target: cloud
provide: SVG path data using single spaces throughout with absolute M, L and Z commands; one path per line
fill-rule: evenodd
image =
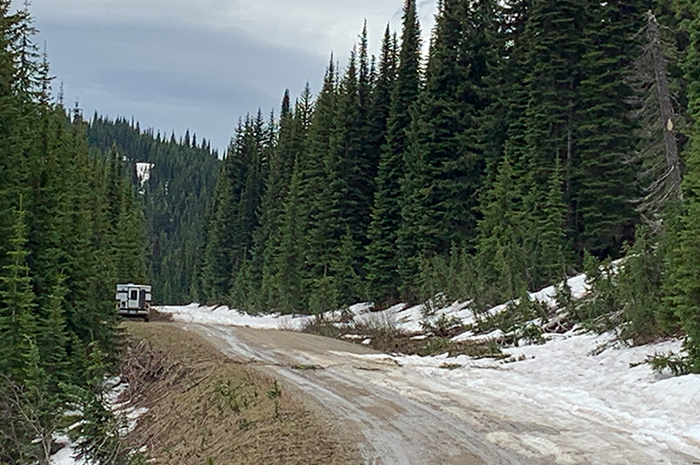
M 297 49 L 326 56 L 332 51 L 344 56 L 356 41 L 364 20 L 368 20 L 368 26 L 374 49 L 378 50 L 381 37 L 387 22 L 391 22 L 394 30 L 399 30 L 403 1 L 397 0 L 159 0 L 33 0 L 32 9 L 36 16 L 66 23 L 78 21 L 102 24 L 142 24 L 154 26 L 167 25 L 189 29 L 208 29 L 239 30 L 268 43 Z M 432 26 L 436 0 L 423 0 L 418 3 L 425 32 L 429 32 Z
M 134 116 L 145 126 L 153 126 L 165 132 L 175 129 L 180 134 L 188 127 L 196 130 L 200 135 L 214 140 L 217 147 L 225 148 L 238 118 L 261 107 L 265 113 L 278 106 L 285 87 L 299 94 L 307 81 L 320 82 L 326 59 L 301 51 L 268 45 L 236 31 L 192 30 L 162 26 L 156 28 L 139 24 L 66 24 L 47 22 L 41 26 L 40 40 L 46 39 L 54 76 L 65 83 L 65 95 L 68 103 L 79 97 L 81 107 L 90 114 L 95 110 L 115 116 Z
M 395 31 L 400 28 L 402 0 L 33 0 L 31 10 L 42 41 L 47 41 L 53 72 L 64 82 L 67 102 L 79 97 L 84 111 L 135 117 L 143 124 L 167 132 L 173 129 L 181 133 L 188 127 L 214 142 L 221 149 L 225 148 L 238 118 L 261 107 L 265 113 L 277 106 L 285 88 L 290 88 L 294 94 L 300 93 L 307 80 L 318 91 L 329 54 L 333 51 L 342 66 L 356 42 L 364 20 L 368 21 L 371 52 L 377 54 L 387 21 Z M 424 32 L 430 32 L 436 0 L 420 1 Z

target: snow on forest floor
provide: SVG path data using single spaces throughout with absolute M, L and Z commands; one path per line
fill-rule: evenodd
M 139 419 L 147 413 L 148 409 L 144 408 L 137 408 L 132 406 L 127 402 L 120 402 L 121 396 L 129 386 L 118 377 L 106 380 L 106 402 L 107 406 L 112 413 L 122 418 L 125 423 L 124 429 L 119 434 L 125 435 L 131 432 L 136 426 Z M 90 461 L 75 458 L 76 453 L 72 442 L 70 438 L 63 434 L 55 435 L 55 442 L 64 446 L 52 456 L 50 465 L 90 465 Z M 77 424 L 68 428 L 71 429 L 79 424 Z
M 550 440 L 524 438 L 501 432 L 489 438 L 496 443 L 523 452 L 537 450 L 544 455 L 556 456 L 558 463 L 578 463 L 574 450 L 611 447 L 600 452 L 606 463 L 630 463 L 621 459 L 620 446 L 644 451 L 644 457 L 655 457 L 655 463 L 674 464 L 668 457 L 678 455 L 700 458 L 700 375 L 689 375 L 678 377 L 655 373 L 645 362 L 649 356 L 682 351 L 680 340 L 673 340 L 637 347 L 628 347 L 617 342 L 614 334 L 591 334 L 576 328 L 564 334 L 545 334 L 546 343 L 539 345 L 528 344 L 502 349 L 509 356 L 506 360 L 474 359 L 464 355 L 449 358 L 447 354 L 427 357 L 396 355 L 391 356 L 403 369 L 400 380 L 390 376 L 376 383 L 420 397 L 420 385 L 428 392 L 444 392 L 455 398 L 464 397 L 464 405 L 478 406 L 504 418 L 520 418 L 548 425 L 557 434 Z M 312 318 L 275 315 L 252 316 L 224 307 L 204 307 L 193 304 L 185 307 L 159 307 L 159 312 L 171 314 L 176 321 L 204 324 L 243 326 L 261 329 L 301 330 Z M 425 318 L 422 306 L 408 307 L 398 305 L 382 312 L 369 312 L 370 304 L 360 304 L 349 308 L 356 322 L 378 325 L 389 325 L 417 334 L 422 331 L 421 321 Z M 466 324 L 474 323 L 475 318 L 467 303 L 458 302 L 436 311 L 431 318 L 441 315 L 457 317 Z M 578 298 L 586 293 L 585 275 L 568 280 L 573 296 Z M 626 432 L 626 443 L 608 446 L 601 442 L 606 432 Z M 551 287 L 530 295 L 534 299 L 553 304 L 555 289 Z M 453 338 L 458 341 L 483 340 L 484 335 L 475 335 L 468 331 Z M 488 311 L 493 315 L 506 307 L 502 305 Z M 338 316 L 336 311 L 327 318 Z

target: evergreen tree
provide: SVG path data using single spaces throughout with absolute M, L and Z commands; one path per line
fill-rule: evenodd
M 495 52 L 485 31 L 493 28 L 493 6 L 489 0 L 468 4 L 462 2 L 446 0 L 441 3 L 427 69 L 426 85 L 415 107 L 409 133 L 409 145 L 405 156 L 407 172 L 403 186 L 404 195 L 402 233 L 405 243 L 411 238 L 414 262 L 424 256 L 447 255 L 452 245 L 470 247 L 476 235 L 477 193 L 481 186 L 485 163 L 483 151 L 478 138 L 481 115 L 488 106 L 489 100 L 483 89 L 488 72 L 489 55 Z
M 566 252 L 565 223 L 567 210 L 562 198 L 563 177 L 560 162 L 558 158 L 548 180 L 548 190 L 544 199 L 530 200 L 526 198 L 526 202 L 536 206 L 534 220 L 538 222 L 536 229 L 539 234 L 528 236 L 531 241 L 525 252 L 529 258 L 528 273 L 530 279 L 528 283 L 531 289 L 535 289 L 546 283 L 552 283 L 561 278 L 565 278 L 569 270 L 567 265 L 569 261 Z
M 0 264 L 4 264 L 13 232 L 12 227 L 15 221 L 12 210 L 20 196 L 27 197 L 27 188 L 26 184 L 28 167 L 24 156 L 32 139 L 26 131 L 33 126 L 29 123 L 28 102 L 30 98 L 27 94 L 19 92 L 16 79 L 18 72 L 17 65 L 22 52 L 17 39 L 23 36 L 17 32 L 28 19 L 28 14 L 24 9 L 10 14 L 11 4 L 10 0 L 1 0 L 0 5 L 0 122 L 0 182 Z
M 366 28 L 361 37 L 359 68 L 355 51 L 351 55 L 349 65 L 340 83 L 338 95 L 336 122 L 332 137 L 332 149 L 337 151 L 338 174 L 340 178 L 337 183 L 341 199 L 340 212 L 347 229 L 347 234 L 337 242 L 334 260 L 338 259 L 342 249 L 347 253 L 352 250 L 355 254 L 350 261 L 354 264 L 351 271 L 345 267 L 337 268 L 338 273 L 343 269 L 343 275 L 333 274 L 338 282 L 344 282 L 345 291 L 340 293 L 340 298 L 343 303 L 350 303 L 363 298 L 364 294 L 360 288 L 353 288 L 349 283 L 357 281 L 351 278 L 362 274 L 362 253 L 367 244 L 367 230 L 370 218 L 370 209 L 374 191 L 373 182 L 378 160 L 373 159 L 371 147 L 367 140 L 369 127 L 367 119 L 369 99 L 369 66 L 367 59 Z M 353 239 L 354 244 L 345 248 L 340 244 L 349 237 Z
M 399 240 L 398 232 L 402 221 L 400 200 L 401 194 L 401 181 L 405 167 L 404 154 L 408 145 L 406 131 L 410 123 L 410 109 L 417 98 L 420 90 L 420 57 L 421 49 L 420 28 L 414 0 L 406 0 L 404 5 L 402 35 L 394 86 L 392 90 L 386 134 L 379 165 L 369 235 L 371 242 L 367 254 L 367 266 L 372 298 L 378 299 L 389 299 L 396 298 L 402 282 L 410 278 L 411 271 L 407 261 L 414 251 L 408 250 L 409 236 Z M 385 40 L 383 59 L 383 67 L 391 74 L 390 48 Z M 397 244 L 400 250 L 397 255 Z
M 580 83 L 578 121 L 575 135 L 577 151 L 572 162 L 571 200 L 575 207 L 573 233 L 577 251 L 588 250 L 600 257 L 619 255 L 624 241 L 633 240 L 633 228 L 637 218 L 629 201 L 637 195 L 634 179 L 634 165 L 627 162 L 636 145 L 635 126 L 630 119 L 631 112 L 630 101 L 632 91 L 628 81 L 636 49 L 633 38 L 643 23 L 643 13 L 649 8 L 648 1 L 622 0 L 599 4 L 590 3 L 585 37 L 586 51 L 582 57 L 581 68 L 584 76 Z
M 681 188 L 681 167 L 679 153 L 678 130 L 680 123 L 680 117 L 675 107 L 668 76 L 668 54 L 669 46 L 662 36 L 660 26 L 651 10 L 646 14 L 646 24 L 644 28 L 642 54 L 636 59 L 632 80 L 635 93 L 633 97 L 635 118 L 639 126 L 640 144 L 637 155 L 631 160 L 640 167 L 638 178 L 643 188 L 637 207 L 646 223 L 654 225 L 654 229 L 660 229 L 661 218 L 667 203 L 674 204 L 680 200 Z
M 480 120 L 481 129 L 478 139 L 482 145 L 484 153 L 486 184 L 490 185 L 494 180 L 505 152 L 507 140 L 510 146 L 509 155 L 513 160 L 519 157 L 511 148 L 525 145 L 521 140 L 524 134 L 523 117 L 528 101 L 527 90 L 523 83 L 527 70 L 523 63 L 527 51 L 522 45 L 524 32 L 530 0 L 509 0 L 493 5 L 494 17 L 492 28 L 484 31 L 493 50 L 487 57 L 489 72 L 484 78 L 486 87 L 483 91 L 489 94 L 489 106 L 484 110 Z
M 0 276 L 0 332 L 3 341 L 0 347 L 0 365 L 2 373 L 7 374 L 17 382 L 23 381 L 28 374 L 26 371 L 29 365 L 31 342 L 36 336 L 37 329 L 33 311 L 35 304 L 35 296 L 32 290 L 30 271 L 27 261 L 27 231 L 25 214 L 21 199 L 19 208 L 14 211 L 15 219 L 13 230 L 13 236 L 10 240 L 10 249 L 7 253 L 8 257 L 8 264 L 3 267 Z
M 220 173 L 216 189 L 216 195 L 213 206 L 213 215 L 207 231 L 208 240 L 204 252 L 204 263 L 202 267 L 202 284 L 204 296 L 211 301 L 221 301 L 228 296 L 232 279 L 238 271 L 238 267 L 234 265 L 234 255 L 236 246 L 238 254 L 236 262 L 238 266 L 242 258 L 241 251 L 245 251 L 245 242 L 243 237 L 243 245 L 237 245 L 238 238 L 233 234 L 242 232 L 242 220 L 238 215 L 241 204 L 241 193 L 244 188 L 246 168 L 242 150 L 243 142 L 247 128 L 240 121 L 236 134 L 230 145 Z
M 392 35 L 388 24 L 382 42 L 379 60 L 379 67 L 376 73 L 376 77 L 372 80 L 374 84 L 369 103 L 368 126 L 368 133 L 367 140 L 369 145 L 368 149 L 372 152 L 371 157 L 374 161 L 374 169 L 378 170 L 382 149 L 386 142 L 387 125 L 390 111 L 392 91 L 395 85 L 397 68 L 397 53 L 395 39 Z M 376 177 L 377 171 L 366 174 L 374 181 Z
M 65 276 L 59 276 L 46 301 L 45 316 L 37 322 L 38 329 L 36 339 L 37 346 L 40 353 L 40 359 L 44 369 L 48 375 L 52 376 L 54 384 L 70 382 L 69 373 L 69 364 L 67 351 L 69 339 L 66 328 L 65 309 L 65 297 L 68 291 L 64 284 Z
M 303 308 L 305 296 L 304 272 L 304 230 L 305 220 L 300 203 L 300 194 L 301 174 L 300 170 L 295 168 L 290 184 L 289 194 L 284 206 L 284 216 L 281 223 L 280 232 L 280 243 L 275 258 L 274 269 L 276 273 L 270 277 L 270 287 L 272 308 L 285 313 L 293 313 L 300 312 Z
M 261 206 L 261 225 L 257 237 L 257 249 L 264 248 L 263 255 L 261 294 L 262 304 L 276 308 L 280 301 L 276 289 L 275 277 L 279 271 L 277 267 L 282 247 L 282 229 L 285 219 L 285 207 L 288 203 L 292 176 L 297 159 L 305 151 L 309 120 L 313 108 L 311 93 L 308 84 L 297 102 L 294 111 L 290 108 L 289 96 L 286 92 L 280 117 L 278 143 L 274 156 L 271 160 L 269 174 L 266 184 L 265 196 Z M 289 218 L 295 225 L 286 225 L 294 230 L 297 219 Z M 294 202 L 298 201 L 298 185 Z
M 519 180 L 509 159 L 507 156 L 501 163 L 495 180 L 488 192 L 484 195 L 482 211 L 483 217 L 478 224 L 479 240 L 477 247 L 477 261 L 480 271 L 480 279 L 479 300 L 484 301 L 484 308 L 499 301 L 517 298 L 527 287 L 525 272 L 527 259 L 524 241 L 526 235 L 522 228 L 528 227 L 523 212 Z
M 132 283 L 145 282 L 146 274 L 145 251 L 143 247 L 145 243 L 142 212 L 134 204 L 134 194 L 131 185 L 125 185 L 119 206 L 118 222 L 114 229 L 113 248 L 115 253 L 113 257 L 116 269 L 116 280 L 121 283 Z
M 327 70 L 323 87 L 317 98 L 309 131 L 306 155 L 295 168 L 300 170 L 300 207 L 306 223 L 304 230 L 307 237 L 305 241 L 305 275 L 312 280 L 325 276 L 345 228 L 340 210 L 343 193 L 339 154 L 337 148 L 338 138 L 334 138 L 338 99 L 337 78 L 335 66 L 332 60 Z
M 700 312 L 698 311 L 700 291 L 700 249 L 697 239 L 700 229 L 700 70 L 700 11 L 695 7 L 695 18 L 689 26 L 691 43 L 685 62 L 686 79 L 688 83 L 689 113 L 693 120 L 690 143 L 685 155 L 685 160 L 687 172 L 683 180 L 683 197 L 682 208 L 679 218 L 674 221 L 670 229 L 667 262 L 668 271 L 664 281 L 665 302 L 674 312 L 686 336 L 685 347 L 689 356 L 692 372 L 700 373 Z

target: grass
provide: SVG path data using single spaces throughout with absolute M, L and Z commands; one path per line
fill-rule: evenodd
M 329 321 L 316 319 L 304 328 L 303 331 L 328 337 L 342 338 L 347 334 L 361 336 L 361 338 L 353 338 L 352 341 L 357 342 L 364 340 L 370 340 L 369 346 L 380 352 L 424 356 L 439 355 L 447 353 L 451 356 L 466 355 L 477 358 L 491 358 L 504 359 L 508 356 L 502 352 L 499 345 L 494 341 L 476 341 L 455 342 L 450 339 L 455 330 L 434 331 L 439 334 L 444 334 L 448 336 L 432 336 L 425 339 L 414 339 L 414 335 L 400 329 L 397 325 L 390 322 L 369 318 L 350 326 L 340 328 Z
M 130 339 L 122 375 L 131 387 L 124 395 L 131 398 L 136 406 L 150 409 L 129 438 L 135 447 L 147 446 L 149 463 L 169 464 L 291 464 L 322 463 L 332 465 L 360 463 L 355 446 L 346 443 L 333 425 L 318 417 L 288 392 L 281 383 L 254 368 L 230 359 L 191 332 L 182 331 L 174 325 L 163 323 L 147 324 L 125 323 Z
M 297 365 L 292 365 L 292 369 L 303 371 L 312 371 L 321 369 L 323 367 L 317 366 L 319 365 L 303 364 L 295 364 Z

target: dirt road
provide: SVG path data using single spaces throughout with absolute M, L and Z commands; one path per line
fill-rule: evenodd
M 472 411 L 437 390 L 426 390 L 424 386 L 412 385 L 401 374 L 402 368 L 389 358 L 356 344 L 301 333 L 258 330 L 237 327 L 182 324 L 183 329 L 198 333 L 230 357 L 257 365 L 278 377 L 288 387 L 302 391 L 317 407 L 342 425 L 347 434 L 356 437 L 363 459 L 367 464 L 398 465 L 416 464 L 505 465 L 535 465 L 553 463 L 541 458 L 526 457 L 501 449 L 487 439 L 487 434 L 494 431 L 517 432 L 523 425 L 513 424 L 502 424 L 482 412 Z M 383 384 L 393 377 L 400 381 L 390 389 L 377 385 L 380 378 Z

